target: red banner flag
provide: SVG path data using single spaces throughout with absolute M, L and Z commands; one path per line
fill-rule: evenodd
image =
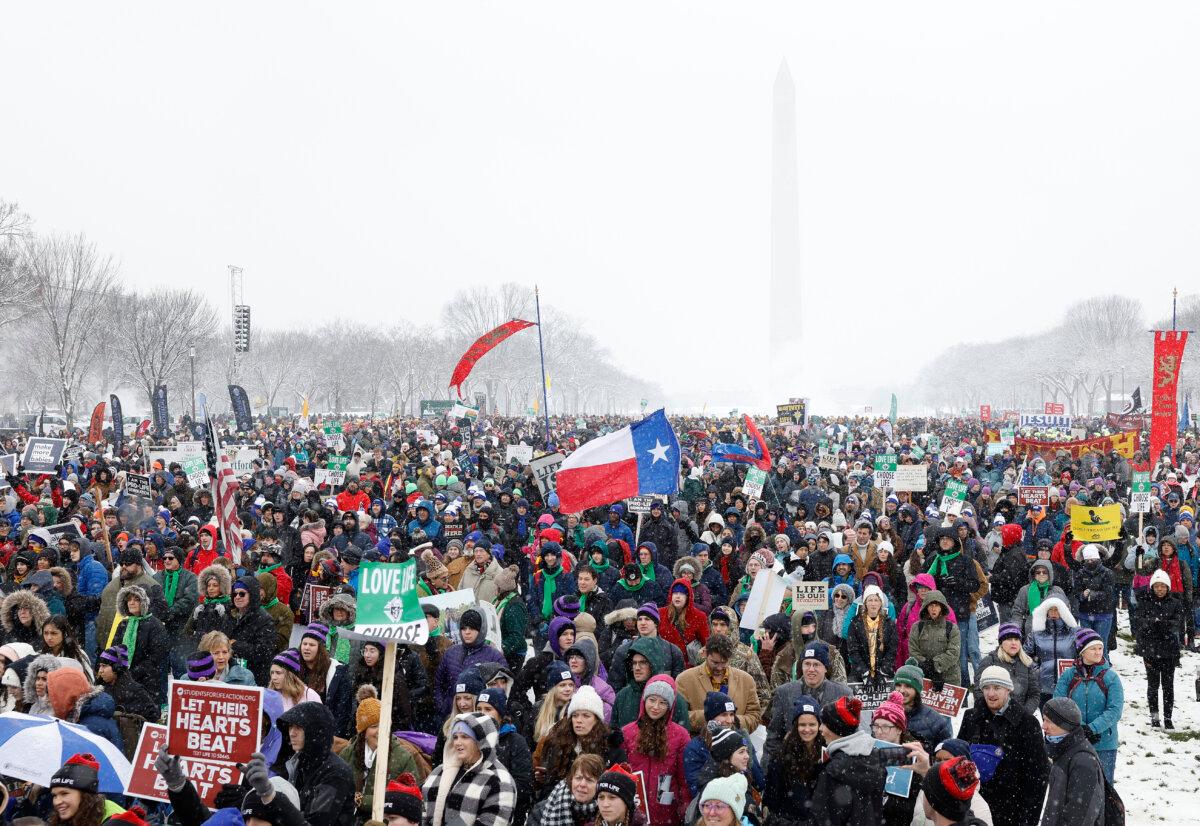
M 1177 403 L 1177 384 L 1182 358 L 1188 335 L 1186 331 L 1155 331 L 1153 367 L 1150 447 L 1149 460 L 1151 467 L 1157 465 L 1164 449 L 1170 448 L 1172 462 L 1174 457 L 1178 418 Z
M 513 319 L 495 328 L 481 336 L 471 345 L 461 358 L 454 369 L 449 385 L 457 391 L 459 398 L 463 398 L 462 385 L 466 380 L 476 363 L 486 354 L 510 336 L 531 326 L 535 326 L 533 322 L 517 319 Z
M 101 401 L 96 406 L 93 411 L 91 416 L 88 440 L 89 444 L 96 444 L 103 440 L 103 430 L 105 415 L 105 402 Z

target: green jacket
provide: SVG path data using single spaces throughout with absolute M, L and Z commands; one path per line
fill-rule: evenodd
M 508 601 L 499 615 L 501 631 L 502 652 L 506 658 L 519 656 L 523 658 L 527 650 L 526 634 L 528 630 L 529 620 L 528 609 L 519 594 L 515 594 Z M 505 597 L 501 596 L 497 601 L 497 607 Z
M 363 778 L 364 767 L 356 759 L 356 750 L 359 734 L 338 754 L 352 769 L 356 791 L 362 789 L 362 798 L 358 808 L 359 813 L 369 818 L 372 805 L 372 791 L 374 787 L 374 772 L 372 768 L 370 778 Z M 395 779 L 403 772 L 410 772 L 420 785 L 424 781 L 413 758 L 396 737 L 392 737 L 389 748 L 387 776 L 389 780 Z
M 670 673 L 670 663 L 663 661 L 660 647 L 654 644 L 654 639 L 642 637 L 633 641 L 626 652 L 625 661 L 619 666 L 626 669 L 627 679 L 626 685 L 617 693 L 613 704 L 610 727 L 614 730 L 618 730 L 623 726 L 638 719 L 642 693 L 645 684 L 635 683 L 629 664 L 633 654 L 639 653 L 651 663 L 651 676 Z M 689 707 L 685 698 L 677 691 L 673 715 L 674 721 L 687 728 L 689 724 Z

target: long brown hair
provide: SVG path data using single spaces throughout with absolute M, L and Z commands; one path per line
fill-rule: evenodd
M 671 710 L 669 709 L 664 715 L 656 720 L 643 713 L 637 722 L 638 730 L 638 735 L 635 748 L 640 754 L 660 760 L 666 756 L 667 748 L 667 730 L 671 717 Z
M 105 818 L 105 797 L 89 792 L 81 792 L 81 798 L 79 806 L 74 816 L 68 820 L 61 820 L 56 811 L 52 813 L 49 823 L 53 826 L 100 826 Z
M 550 731 L 538 744 L 535 750 L 534 764 L 546 766 L 547 781 L 567 778 L 573 762 L 577 757 L 575 749 L 578 744 L 581 753 L 594 754 L 602 757 L 606 754 L 609 729 L 602 718 L 597 718 L 596 723 L 590 733 L 581 738 L 575 735 L 570 717 L 564 717 L 553 726 Z
M 326 679 L 331 660 L 325 645 L 319 642 L 312 666 L 302 659 L 303 682 L 324 700 L 326 691 Z

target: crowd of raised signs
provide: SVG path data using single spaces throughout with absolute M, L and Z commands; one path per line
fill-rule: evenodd
M 386 823 L 481 826 L 613 826 L 987 823 L 1002 826 L 1116 823 L 1119 811 L 1119 727 L 1126 710 L 1121 679 L 1108 661 L 1124 611 L 1148 676 L 1147 712 L 1154 726 L 1173 727 L 1175 670 L 1194 636 L 1197 615 L 1196 446 L 1190 436 L 1178 444 L 1179 463 L 1154 467 L 1147 511 L 1130 513 L 1132 466 L 1118 451 L 1054 450 L 1017 454 L 976 419 L 837 419 L 794 425 L 758 420 L 773 463 L 756 498 L 742 490 L 748 465 L 711 462 L 712 444 L 746 437 L 737 419 L 671 417 L 683 451 L 678 492 L 563 513 L 550 476 L 530 470 L 547 451 L 542 421 L 481 416 L 478 420 L 395 420 L 264 424 L 260 433 L 220 433 L 224 451 L 237 458 L 238 558 L 230 553 L 209 487 L 183 466 L 194 452 L 170 439 L 133 440 L 115 457 L 109 444 L 68 447 L 61 462 L 39 475 L 20 464 L 29 436 L 12 437 L 0 529 L 0 672 L 5 726 L 31 726 L 25 715 L 82 724 L 95 742 L 64 761 L 46 784 L 5 777 L 4 820 L 20 823 L 260 823 L 338 826 L 367 822 L 380 794 Z M 351 636 L 363 563 L 416 561 L 428 642 L 397 647 L 388 732 L 379 732 L 385 648 Z M 552 450 L 563 452 L 629 422 L 617 416 L 552 419 Z M 1114 539 L 1087 543 L 1072 534 L 1071 510 L 1121 506 Z M 138 788 L 112 788 L 107 763 L 116 752 L 132 762 Z M 387 738 L 386 788 L 375 785 L 375 756 Z M 925 468 L 900 474 L 912 490 L 889 490 L 895 465 Z M 995 626 L 998 647 L 981 652 L 980 631 Z

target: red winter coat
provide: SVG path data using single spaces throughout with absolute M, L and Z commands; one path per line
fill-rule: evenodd
M 685 667 L 689 668 L 697 663 L 690 662 L 687 651 L 688 644 L 697 639 L 702 645 L 706 644 L 709 636 L 709 628 L 706 615 L 693 605 L 693 589 L 690 580 L 679 578 L 672 583 L 672 591 L 676 585 L 683 585 L 687 590 L 687 603 L 684 615 L 684 627 L 682 632 L 670 619 L 671 606 L 669 593 L 666 606 L 659 611 L 661 619 L 658 630 L 659 637 L 680 649 L 684 657 Z
M 208 550 L 203 550 L 200 544 L 195 545 L 188 553 L 184 564 L 185 568 L 198 576 L 200 572 L 214 563 L 217 556 L 217 529 L 213 525 L 205 524 L 200 527 L 199 534 L 207 533 L 213 539 L 213 547 Z
M 338 494 L 336 498 L 337 506 L 340 511 L 368 511 L 370 506 L 370 499 L 364 491 L 360 490 L 357 494 L 351 494 L 348 490 Z
M 293 580 L 283 567 L 281 563 L 272 570 L 268 571 L 275 579 L 277 583 L 277 597 L 280 603 L 284 605 L 288 605 L 293 587 Z
M 650 826 L 679 826 L 690 803 L 690 795 L 683 768 L 683 753 L 690 739 L 689 730 L 670 719 L 673 708 L 668 712 L 666 754 L 660 759 L 647 756 L 637 751 L 638 721 L 631 722 L 622 728 L 623 745 L 633 772 L 642 771 L 649 800 Z M 647 684 L 664 680 L 674 688 L 674 682 L 668 675 L 655 675 Z M 673 794 L 673 798 L 669 804 L 660 803 L 663 794 Z M 645 715 L 644 701 L 639 702 L 639 720 Z
M 1076 539 L 1072 538 L 1070 550 L 1070 559 L 1067 555 L 1067 550 L 1065 546 L 1066 540 L 1066 535 L 1072 531 L 1069 522 L 1065 527 L 1059 541 L 1052 547 L 1051 561 L 1066 568 L 1070 568 L 1075 561 L 1075 555 L 1079 553 L 1084 543 Z

